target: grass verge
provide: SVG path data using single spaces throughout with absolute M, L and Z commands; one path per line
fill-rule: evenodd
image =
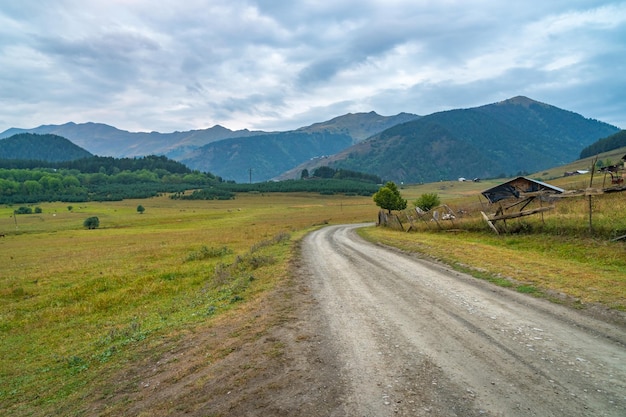
M 449 265 L 458 270 L 501 286 L 514 288 L 518 291 L 536 296 L 548 296 L 558 294 L 571 297 L 581 303 L 598 303 L 615 310 L 626 311 L 626 261 L 622 244 L 586 239 L 546 235 L 514 235 L 498 236 L 485 232 L 465 232 L 461 235 L 434 232 L 406 233 L 384 228 L 372 227 L 359 230 L 361 235 L 370 241 L 395 247 L 409 252 L 420 253 Z

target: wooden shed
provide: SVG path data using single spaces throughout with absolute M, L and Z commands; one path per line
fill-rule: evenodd
M 563 194 L 565 190 L 543 182 L 524 177 L 518 177 L 504 183 L 486 190 L 481 193 L 491 204 L 498 202 L 498 207 L 495 213 L 491 214 L 487 214 L 481 211 L 482 216 L 488 224 L 496 233 L 501 233 L 496 226 L 496 222 L 503 222 L 503 227 L 506 231 L 506 220 L 512 219 L 544 212 L 553 209 L 554 205 L 546 207 L 542 206 L 532 209 L 524 210 L 528 205 L 536 199 L 541 202 L 546 195 Z
M 541 194 L 560 194 L 566 191 L 560 188 L 543 182 L 520 176 L 516 178 L 484 191 L 481 194 L 491 203 L 510 198 L 521 198 Z

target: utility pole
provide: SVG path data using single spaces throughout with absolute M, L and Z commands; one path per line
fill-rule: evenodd
M 249 171 L 249 181 L 251 185 L 252 182 L 252 168 L 250 168 Z
M 591 176 L 589 186 L 588 204 L 589 206 L 589 233 L 591 234 L 593 233 L 592 214 L 593 209 L 592 200 L 592 192 L 591 188 L 593 185 L 593 180 L 596 164 L 598 159 L 597 155 L 592 162 L 591 172 Z

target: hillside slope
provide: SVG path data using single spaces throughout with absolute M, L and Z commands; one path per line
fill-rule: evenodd
M 257 182 L 266 181 L 279 174 L 307 160 L 324 155 L 334 154 L 351 145 L 352 137 L 345 134 L 286 132 L 245 138 L 236 138 L 213 142 L 198 149 L 188 158 L 181 161 L 193 169 L 212 172 L 227 180 L 233 180 L 240 183 L 252 181 Z
M 517 97 L 494 104 L 468 109 L 461 109 L 435 113 L 410 122 L 395 126 L 361 143 L 355 145 L 325 160 L 309 162 L 293 169 L 279 178 L 295 177 L 304 167 L 310 170 L 318 164 L 376 174 L 388 180 L 410 182 L 427 182 L 454 179 L 460 177 L 487 177 L 515 175 L 519 173 L 534 172 L 556 165 L 561 165 L 577 159 L 581 149 L 591 143 L 616 132 L 619 128 L 583 116 L 523 97 Z
M 590 145 L 581 151 L 580 158 L 583 158 L 595 155 L 601 153 L 606 152 L 626 146 L 626 130 L 622 130 L 612 135 L 602 139 Z
M 23 160 L 31 160 L 55 162 L 68 161 L 91 157 L 92 154 L 63 137 L 51 134 L 46 134 L 42 135 L 29 133 L 21 133 L 4 139 L 0 139 L 0 159 Z

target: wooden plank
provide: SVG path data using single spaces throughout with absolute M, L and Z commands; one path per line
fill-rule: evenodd
M 482 210 L 481 213 L 484 219 L 490 227 L 495 233 L 499 235 L 499 231 L 498 230 L 487 215 Z
M 605 188 L 604 191 L 605 193 L 620 192 L 626 191 L 626 186 L 621 185 L 623 186 L 616 186 Z
M 541 207 L 529 210 L 527 210 L 515 213 L 511 213 L 488 217 L 492 222 L 499 220 L 511 219 L 530 215 L 551 210 L 554 209 L 554 206 L 549 206 L 547 207 Z

